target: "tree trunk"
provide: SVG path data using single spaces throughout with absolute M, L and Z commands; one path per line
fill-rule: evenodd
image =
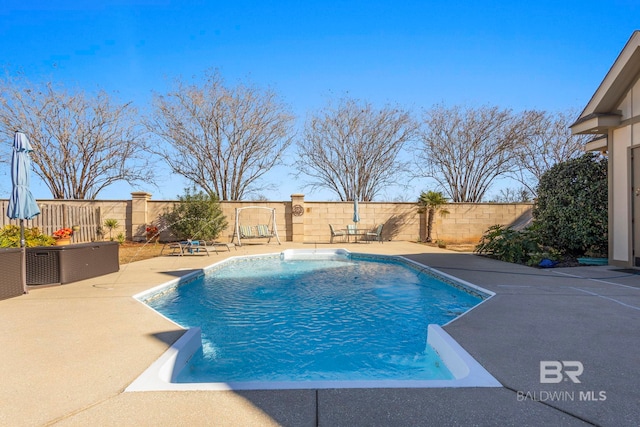
M 431 231 L 432 233 L 433 222 L 435 211 L 435 210 L 430 208 L 429 210 L 428 208 L 427 225 L 427 233 L 426 242 L 432 242 Z

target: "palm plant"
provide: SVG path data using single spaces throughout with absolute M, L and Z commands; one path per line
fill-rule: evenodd
M 423 191 L 420 195 L 418 201 L 419 208 L 418 213 L 427 213 L 427 231 L 426 242 L 432 242 L 432 236 L 431 238 L 434 217 L 436 212 L 440 212 L 440 215 L 445 215 L 449 214 L 449 211 L 445 209 L 444 205 L 448 204 L 448 199 L 444 197 L 441 192 L 429 191 Z
M 115 219 L 105 219 L 104 224 L 105 227 L 108 228 L 109 232 L 110 241 L 113 241 L 112 233 L 114 229 L 118 227 L 119 225 L 118 221 Z

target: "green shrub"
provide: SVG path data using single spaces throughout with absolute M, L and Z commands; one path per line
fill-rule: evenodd
M 494 225 L 487 230 L 476 247 L 475 252 L 507 262 L 528 264 L 533 254 L 543 252 L 543 247 L 539 240 L 535 227 L 519 231 L 500 225 Z
M 207 194 L 201 191 L 196 193 L 194 190 L 185 189 L 185 196 L 179 196 L 179 202 L 175 203 L 172 210 L 162 215 L 161 220 L 164 226 L 168 227 L 175 236 L 179 239 L 215 240 L 227 225 L 226 217 L 223 215 L 218 198 Z
M 540 234 L 540 238 L 546 245 L 558 248 L 570 255 L 581 255 L 588 251 L 607 253 L 608 240 L 607 159 L 594 154 L 588 153 L 578 158 L 555 165 L 541 177 L 537 192 L 538 198 L 533 210 L 534 221 Z
M 607 253 L 608 240 L 607 232 L 608 213 L 607 208 L 607 159 L 588 153 L 579 158 L 558 164 L 552 168 L 541 177 L 537 192 L 538 198 L 533 210 L 533 224 L 527 229 L 519 231 L 497 225 L 489 228 L 476 247 L 475 252 L 505 261 L 533 265 L 538 265 L 543 259 L 558 260 L 564 255 L 577 256 L 587 253 Z
M 553 261 L 558 261 L 562 258 L 562 254 L 559 251 L 552 248 L 545 248 L 544 251 L 531 253 L 527 262 L 527 265 L 532 266 L 537 266 L 545 259 Z
M 55 239 L 51 236 L 46 235 L 41 233 L 40 229 L 38 227 L 24 228 L 25 240 L 25 244 L 27 247 L 42 246 L 51 246 L 55 244 Z M 20 247 L 20 227 L 15 225 L 5 225 L 0 231 L 0 247 Z

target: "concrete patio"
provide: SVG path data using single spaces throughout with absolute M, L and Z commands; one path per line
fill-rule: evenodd
M 61 286 L 32 289 L 28 295 L 0 301 L 0 378 L 0 426 L 172 425 L 402 426 L 413 425 L 583 425 L 636 426 L 640 423 L 639 355 L 640 343 L 640 275 L 618 271 L 613 267 L 584 267 L 541 270 L 405 242 L 386 242 L 382 244 L 324 244 L 317 247 L 343 247 L 352 251 L 403 255 L 495 292 L 495 297 L 444 328 L 505 387 L 501 388 L 417 389 L 347 389 L 222 392 L 122 392 L 183 333 L 175 325 L 133 299 L 132 295 L 230 256 L 278 252 L 284 249 L 314 247 L 309 244 L 251 245 L 209 256 L 162 257 L 123 265 L 120 272 Z M 577 383 L 566 379 L 558 383 L 541 383 L 540 361 L 578 361 L 585 367 Z

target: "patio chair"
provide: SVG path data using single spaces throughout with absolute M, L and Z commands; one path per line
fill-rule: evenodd
M 347 225 L 347 241 L 350 241 L 350 237 L 353 236 L 355 237 L 355 241 L 357 242 L 358 235 L 358 231 L 356 225 L 352 224 L 348 224 L 350 225 Z
M 376 231 L 372 232 L 368 232 L 366 233 L 366 237 L 367 241 L 374 241 L 372 240 L 378 241 L 383 244 L 382 235 L 383 224 L 380 224 L 376 229 Z
M 345 232 L 340 230 L 336 231 L 332 225 L 330 223 L 329 225 L 331 234 L 330 243 L 333 243 L 334 238 L 337 237 L 341 237 L 344 242 L 345 236 Z

